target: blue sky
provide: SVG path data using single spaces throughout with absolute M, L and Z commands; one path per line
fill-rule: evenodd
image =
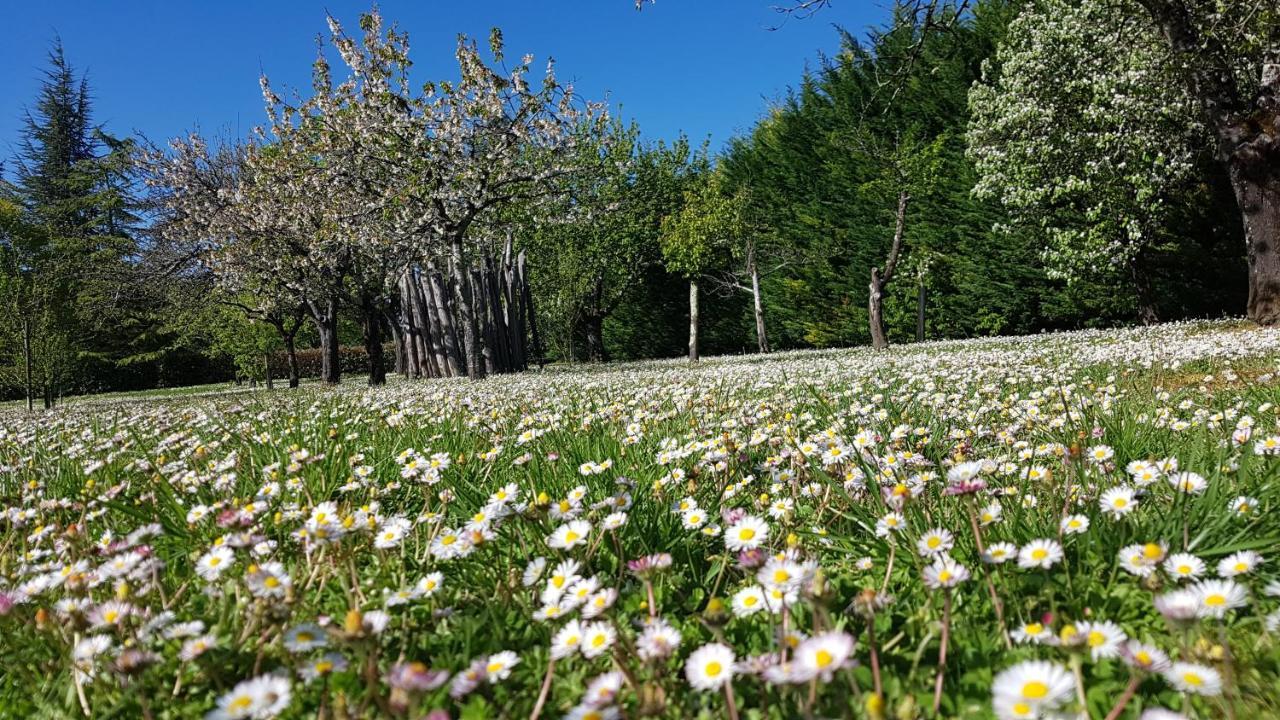
M 410 34 L 415 80 L 450 77 L 456 72 L 452 52 L 458 31 L 485 39 L 491 26 L 502 27 L 509 56 L 555 57 L 560 78 L 573 81 L 584 97 L 608 98 L 639 123 L 645 137 L 668 138 L 683 130 L 697 142 L 710 135 L 713 150 L 737 132 L 747 130 L 773 100 L 798 80 L 806 64 L 837 47 L 836 23 L 858 33 L 885 16 L 881 0 L 834 0 L 834 6 L 809 20 L 792 20 L 772 32 L 779 19 L 768 0 L 661 0 L 638 13 L 630 0 L 382 0 L 380 10 Z M 0 52 L 0 159 L 13 156 L 24 107 L 32 102 L 50 43 L 59 35 L 74 66 L 87 71 L 96 99 L 96 120 L 118 135 L 139 131 L 158 141 L 198 128 L 208 134 L 247 132 L 264 119 L 257 77 L 264 70 L 276 86 L 306 87 L 316 36 L 325 30 L 326 7 L 351 28 L 368 3 L 343 0 L 300 1 L 86 0 L 9 1 Z

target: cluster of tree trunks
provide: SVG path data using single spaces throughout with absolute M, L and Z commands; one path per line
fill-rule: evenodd
M 541 362 L 541 350 L 526 269 L 526 257 L 523 251 L 513 257 L 509 243 L 501 261 L 487 255 L 468 267 L 451 259 L 446 273 L 432 264 L 407 268 L 399 278 L 398 299 L 393 328 L 397 351 L 396 368 L 407 377 L 468 377 L 476 379 L 489 374 L 522 371 L 532 362 Z

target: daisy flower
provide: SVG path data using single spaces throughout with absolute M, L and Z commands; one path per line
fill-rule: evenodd
M 224 545 L 220 545 L 207 552 L 197 561 L 196 572 L 203 579 L 210 582 L 218 580 L 224 572 L 234 565 L 234 555 L 232 550 Z
M 754 585 L 741 589 L 733 596 L 731 603 L 733 614 L 737 617 L 746 617 L 767 609 L 767 604 L 764 591 L 760 586 Z
M 1135 510 L 1138 503 L 1135 497 L 1135 491 L 1126 485 L 1107 489 L 1100 497 L 1099 502 L 1102 511 L 1116 518 L 1124 517 Z
M 344 671 L 348 666 L 348 661 L 342 654 L 330 652 L 305 665 L 298 672 L 308 684 L 316 679 L 330 674 Z
M 664 621 L 660 619 L 646 624 L 644 631 L 636 641 L 637 653 L 642 660 L 649 661 L 663 659 L 673 654 L 680 644 L 682 639 L 681 633 Z
M 291 689 L 288 679 L 272 675 L 265 675 L 240 682 L 228 693 L 219 698 L 216 709 L 206 716 L 206 720 L 235 720 L 246 718 L 257 720 L 275 717 L 288 707 L 291 699 Z
M 897 512 L 889 512 L 877 521 L 875 532 L 878 537 L 888 537 L 891 533 L 899 531 L 902 529 L 905 523 L 905 519 L 903 515 Z
M 584 657 L 591 659 L 599 656 L 606 652 L 613 645 L 616 638 L 616 633 L 611 624 L 604 622 L 594 622 L 582 627 L 582 634 L 581 651 Z
M 522 582 L 525 587 L 530 587 L 537 583 L 545 570 L 547 563 L 546 557 L 536 557 L 527 564 L 522 577 Z
M 1018 559 L 1019 566 L 1025 569 L 1034 568 L 1042 568 L 1046 569 L 1051 567 L 1062 559 L 1064 555 L 1062 547 L 1057 541 L 1050 539 L 1036 539 L 1025 545 L 1019 550 Z
M 948 531 L 941 528 L 933 528 L 920 537 L 917 543 L 917 548 L 921 556 L 926 557 L 938 555 L 949 551 L 954 545 L 954 536 Z
M 697 529 L 701 527 L 706 523 L 707 517 L 705 512 L 695 506 L 682 512 L 681 517 L 681 521 L 683 529 Z
M 717 690 L 733 679 L 736 657 L 732 649 L 720 643 L 712 643 L 703 646 L 693 652 L 685 663 L 685 675 L 691 686 L 698 690 Z
M 1095 661 L 1118 656 L 1123 642 L 1128 638 L 1120 627 L 1111 621 L 1085 621 L 1077 624 L 1077 631 L 1090 651 L 1091 656 Z
M 1203 560 L 1189 553 L 1174 553 L 1164 560 L 1163 567 L 1166 573 L 1171 577 L 1178 580 L 1191 580 L 1199 578 L 1205 572 L 1205 564 Z
M 854 641 L 850 635 L 842 632 L 828 632 L 803 640 L 795 649 L 795 660 L 801 674 L 811 678 L 816 677 L 828 682 L 835 671 L 843 667 L 848 661 L 853 651 Z
M 1129 666 L 1148 672 L 1157 673 L 1166 671 L 1171 665 L 1168 655 L 1153 645 L 1130 639 L 1121 648 L 1121 657 Z
M 491 684 L 505 679 L 511 674 L 512 668 L 519 663 L 520 659 L 516 653 L 509 651 L 503 651 L 489 656 L 485 661 L 484 670 L 486 678 Z
M 970 576 L 968 569 L 948 556 L 942 556 L 935 559 L 933 564 L 925 567 L 922 572 L 924 582 L 927 587 L 934 590 L 954 587 L 967 580 Z
M 1018 556 L 1018 549 L 1016 545 L 1008 542 L 997 542 L 988 546 L 982 556 L 983 561 L 989 564 L 1001 564 Z
M 1210 579 L 1200 581 L 1189 589 L 1194 595 L 1198 603 L 1197 616 L 1202 617 L 1223 618 L 1228 611 L 1246 605 L 1248 601 L 1247 591 L 1244 587 L 1233 580 L 1227 579 L 1218 580 Z
M 994 678 L 992 687 L 993 703 L 999 717 L 1038 717 L 1042 712 L 1054 710 L 1073 694 L 1074 682 L 1069 671 L 1060 665 L 1045 661 L 1024 661 L 1001 672 Z
M 583 633 L 581 623 L 575 619 L 570 621 L 553 636 L 551 647 L 551 657 L 555 659 L 562 659 L 571 655 L 581 647 Z
M 1203 493 L 1207 486 L 1207 482 L 1204 477 L 1196 473 L 1188 471 L 1171 473 L 1166 479 L 1175 489 L 1183 493 L 1194 495 L 1199 495 Z
M 1063 533 L 1068 535 L 1081 534 L 1088 530 L 1090 524 L 1089 517 L 1082 515 L 1071 515 L 1061 519 L 1060 528 Z
M 546 540 L 548 548 L 569 550 L 587 541 L 591 528 L 591 524 L 584 520 L 573 520 L 558 527 Z
M 725 532 L 724 539 L 726 548 L 731 551 L 747 550 L 759 547 L 769 536 L 769 527 L 762 518 L 751 515 L 747 515 L 730 526 Z
M 1166 680 L 1179 691 L 1208 696 L 1219 695 L 1222 689 L 1221 677 L 1215 669 L 1204 665 L 1186 662 L 1174 662 L 1163 674 Z
M 1218 563 L 1217 572 L 1220 577 L 1229 578 L 1249 573 L 1264 561 L 1262 556 L 1256 552 L 1249 550 L 1244 550 L 1232 554 L 1224 558 Z
M 1228 508 L 1232 513 L 1238 517 L 1248 517 L 1253 515 L 1260 504 L 1259 500 L 1255 498 L 1241 495 L 1235 498 L 1229 503 Z
M 1038 622 L 1032 622 L 1024 624 L 1017 628 L 1011 633 L 1014 640 L 1020 643 L 1033 643 L 1040 644 L 1051 643 L 1056 639 L 1052 632 L 1045 624 Z
M 439 590 L 443 582 L 443 576 L 441 572 L 432 572 L 420 579 L 416 584 L 415 588 L 422 596 L 429 597 Z
M 325 630 L 317 625 L 308 623 L 293 627 L 285 632 L 283 641 L 286 649 L 292 653 L 303 653 L 313 649 L 325 647 L 328 639 Z

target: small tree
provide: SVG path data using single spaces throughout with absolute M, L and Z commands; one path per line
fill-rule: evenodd
M 699 328 L 699 279 L 722 261 L 732 239 L 740 236 L 743 232 L 741 208 L 733 196 L 725 194 L 720 173 L 703 169 L 694 177 L 691 188 L 686 191 L 684 205 L 679 212 L 664 219 L 662 226 L 662 252 L 667 269 L 687 279 L 689 283 L 689 329 L 688 358 L 691 363 L 699 360 L 698 332 Z

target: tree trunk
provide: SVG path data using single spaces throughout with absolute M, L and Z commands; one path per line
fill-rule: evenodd
M 1273 177 L 1260 177 L 1233 166 L 1231 175 L 1233 188 L 1243 216 L 1249 275 L 1247 317 L 1260 325 L 1270 326 L 1280 323 L 1280 231 L 1280 170 L 1272 171 Z
M 380 386 L 386 384 L 386 367 L 382 343 L 381 314 L 374 298 L 366 296 L 362 299 L 361 310 L 363 317 L 363 331 L 365 348 L 369 366 L 369 373 L 368 382 L 369 386 Z
M 869 325 L 873 349 L 882 350 L 889 347 L 883 320 L 883 297 L 884 283 L 880 275 L 879 267 L 873 267 L 871 271 L 871 279 L 869 285 L 869 301 L 868 305 Z
M 321 348 L 321 381 L 331 385 L 339 384 L 341 377 L 340 358 L 338 334 L 338 300 L 332 297 L 321 306 L 309 301 L 308 305 L 318 332 Z
M 289 333 L 284 336 L 284 342 L 289 374 L 288 379 L 288 384 L 291 389 L 298 388 L 300 383 L 300 371 L 298 363 L 295 340 L 296 336 L 296 327 L 294 333 Z
M 698 307 L 698 285 L 696 279 L 691 279 L 689 286 L 689 294 L 690 316 L 689 333 L 688 356 L 690 362 L 694 363 L 699 360 L 698 337 L 699 308 Z
M 872 267 L 868 303 L 869 325 L 873 348 L 880 350 L 888 347 L 888 341 L 883 319 L 883 297 L 885 289 L 893 276 L 900 257 L 904 241 L 906 213 L 910 199 L 909 193 L 904 190 L 899 192 L 894 234 L 889 254 L 883 272 L 877 267 Z
M 269 353 L 263 354 L 263 365 L 265 376 L 265 385 L 268 390 L 274 390 L 274 385 L 271 364 L 271 358 Z
M 1196 9 L 1181 0 L 1137 0 L 1145 7 L 1184 70 L 1182 74 L 1189 93 L 1200 105 L 1217 141 L 1217 157 L 1226 165 L 1242 215 L 1249 271 L 1247 317 L 1265 327 L 1280 323 L 1280 198 L 1280 48 L 1276 47 L 1274 33 L 1261 58 L 1258 87 L 1245 91 L 1233 67 L 1240 54 L 1211 33 L 1202 32 Z
M 1159 322 L 1155 294 L 1150 279 L 1150 275 L 1146 270 L 1143 254 L 1139 253 L 1130 263 L 1130 272 L 1135 294 L 1137 317 L 1140 323 L 1145 326 L 1153 325 Z
M 758 267 L 755 261 L 754 252 L 749 260 L 749 271 L 751 279 L 751 288 L 758 347 L 760 353 L 770 353 L 766 330 L 765 319 L 760 287 L 760 279 Z
M 448 371 L 446 376 L 453 377 L 461 376 L 464 372 L 465 365 L 459 345 L 450 305 L 451 296 L 440 272 L 429 266 L 428 271 L 429 282 L 427 288 L 430 292 L 429 303 L 437 318 L 444 358 Z
M 545 354 L 538 328 L 535 308 L 527 275 L 526 255 L 523 250 L 517 255 L 516 266 L 516 274 L 519 287 L 518 291 L 522 297 L 520 320 L 522 324 L 520 335 L 524 336 L 523 324 L 527 321 L 533 354 L 541 370 L 545 361 Z
M 23 317 L 22 322 L 23 348 L 24 363 L 26 408 L 29 412 L 34 410 L 34 395 L 32 361 L 31 326 L 31 321 L 30 317 Z
M 494 327 L 492 321 L 492 310 L 488 298 L 487 284 L 482 260 L 477 268 L 473 268 L 469 271 L 472 294 L 472 306 L 476 321 L 482 362 L 482 376 L 490 375 L 500 371 L 500 355 L 496 345 Z
M 916 342 L 923 342 L 925 338 L 927 291 L 927 287 L 924 282 L 924 278 L 922 274 L 919 279 L 917 291 L 917 315 Z
M 481 352 L 469 270 L 466 268 L 461 237 L 455 235 L 451 240 L 451 270 L 456 280 L 455 295 L 459 319 L 462 329 L 463 358 L 467 376 L 472 381 L 483 377 L 484 369 Z
M 589 307 L 586 309 L 583 324 L 586 346 L 587 362 L 602 362 L 607 359 L 603 341 L 603 322 L 605 318 L 605 314 L 601 306 L 603 301 L 603 282 L 601 278 L 597 278 L 593 290 Z

